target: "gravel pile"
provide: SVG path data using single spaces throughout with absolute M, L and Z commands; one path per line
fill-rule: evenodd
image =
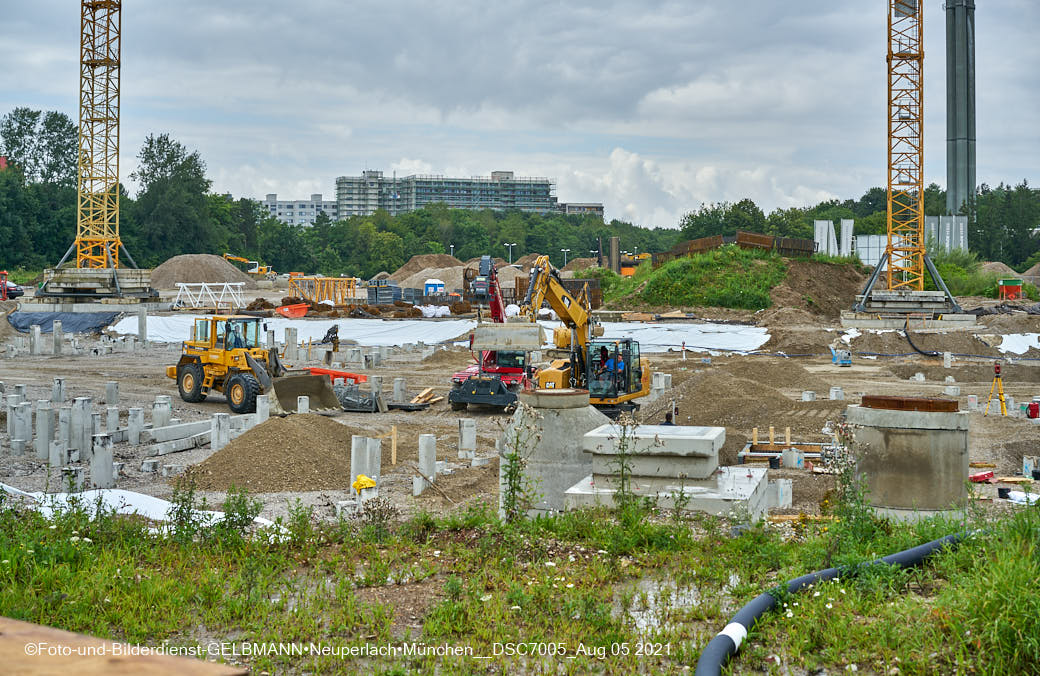
M 177 289 L 176 283 L 206 283 L 245 282 L 244 289 L 254 290 L 258 288 L 254 280 L 245 273 L 220 256 L 209 254 L 186 254 L 173 257 L 152 270 L 151 283 L 155 289 Z

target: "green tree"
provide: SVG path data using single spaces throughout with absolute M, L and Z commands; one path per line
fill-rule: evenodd
M 19 107 L 0 119 L 0 154 L 6 155 L 12 163 L 20 168 L 28 183 L 47 183 L 67 187 L 76 186 L 77 167 L 78 133 L 76 125 L 63 113 L 52 111 L 45 113 L 25 107 Z

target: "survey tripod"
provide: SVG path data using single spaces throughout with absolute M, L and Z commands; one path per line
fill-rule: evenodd
M 999 402 L 1002 416 L 1007 416 L 1007 411 L 1002 379 L 1000 362 L 994 363 L 994 377 L 987 402 L 986 410 L 983 417 L 988 415 L 990 405 L 993 399 L 994 391 L 998 393 Z

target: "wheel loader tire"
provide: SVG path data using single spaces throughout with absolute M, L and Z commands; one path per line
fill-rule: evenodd
M 256 400 L 259 390 L 259 385 L 255 377 L 247 373 L 237 373 L 230 378 L 225 386 L 224 392 L 231 411 L 238 414 L 253 413 L 256 409 Z
M 202 367 L 198 364 L 192 363 L 181 366 L 178 376 L 178 388 L 180 396 L 183 401 L 192 403 L 202 401 L 207 397 L 203 390 L 203 386 L 204 376 Z
M 459 402 L 454 401 L 450 402 L 451 411 L 462 411 L 467 409 L 467 402 Z

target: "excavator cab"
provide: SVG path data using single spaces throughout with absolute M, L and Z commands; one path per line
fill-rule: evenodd
M 649 374 L 645 362 L 641 359 L 639 343 L 630 339 L 623 339 L 614 341 L 593 341 L 589 343 L 586 364 L 586 381 L 590 395 L 590 402 L 608 415 L 615 415 L 623 411 L 631 411 L 639 407 L 634 400 L 647 394 L 649 390 Z

